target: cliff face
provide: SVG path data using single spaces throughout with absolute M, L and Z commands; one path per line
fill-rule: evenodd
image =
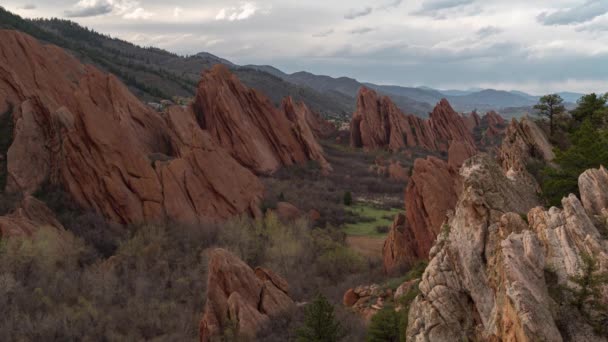
M 269 100 L 258 92 L 245 86 L 223 65 L 218 65 L 203 73 L 193 106 L 198 121 L 203 129 L 209 131 L 216 141 L 243 165 L 257 173 L 270 174 L 283 166 L 288 166 L 312 160 L 317 160 L 323 169 L 330 170 L 329 165 L 323 155 L 322 150 L 316 141 L 308 124 L 306 113 L 307 109 L 301 104 L 295 105 L 291 99 L 286 99 L 283 105 L 283 111 L 275 108 Z
M 427 121 L 412 115 L 404 115 L 388 97 L 379 97 L 375 91 L 365 88 L 360 89 L 357 100 L 357 110 L 354 114 L 350 125 L 351 139 L 351 146 L 356 148 L 375 149 L 386 148 L 394 151 L 410 147 L 417 147 L 431 151 L 447 151 L 452 141 L 461 141 L 475 148 L 475 144 L 471 134 L 467 128 L 464 118 L 454 111 L 446 100 L 442 100 L 435 108 Z
M 191 110 L 178 108 L 172 110 L 164 117 L 145 106 L 129 92 L 127 88 L 114 77 L 82 64 L 59 48 L 49 45 L 43 45 L 27 35 L 11 31 L 0 31 L 0 107 L 0 111 L 12 106 L 14 128 L 13 140 L 7 155 L 8 180 L 6 190 L 27 195 L 35 193 L 46 182 L 61 186 L 82 206 L 93 209 L 114 221 L 122 223 L 154 222 L 168 219 L 181 222 L 221 219 L 245 212 L 256 213 L 263 188 L 256 176 L 237 162 L 206 133 L 199 127 Z M 234 175 L 227 180 L 225 174 Z
M 602 238 L 590 213 L 596 213 L 603 205 L 601 192 L 606 189 L 605 179 L 598 176 L 603 170 L 590 170 L 580 176 L 579 183 L 582 197 L 586 198 L 584 206 L 574 194 L 562 200 L 563 209 L 552 208 L 547 210 L 537 206 L 535 187 L 517 177 L 508 177 L 495 161 L 485 155 L 478 155 L 467 161 L 460 171 L 464 184 L 453 216 L 447 222 L 448 229 L 438 239 L 430 254 L 431 259 L 419 286 L 421 293 L 411 306 L 407 336 L 411 341 L 440 341 L 458 339 L 489 341 L 604 341 L 601 337 L 594 335 L 590 326 L 574 308 L 558 306 L 549 293 L 557 288 L 573 287 L 570 278 L 581 274 L 585 255 L 593 255 L 597 260 L 600 272 L 608 271 L 608 241 Z M 605 285 L 602 296 L 592 299 L 602 305 L 608 302 Z M 554 278 L 547 279 L 548 269 Z M 606 216 L 596 215 L 605 220 Z

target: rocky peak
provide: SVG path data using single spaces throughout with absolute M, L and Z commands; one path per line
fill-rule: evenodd
M 474 141 L 465 124 L 465 120 L 457 113 L 453 109 L 445 99 L 438 104 L 428 120 L 411 115 L 404 115 L 388 97 L 378 95 L 375 91 L 362 87 L 359 92 L 357 99 L 357 109 L 353 116 L 350 127 L 351 133 L 351 146 L 359 148 L 372 149 L 378 149 L 385 148 L 394 151 L 409 147 L 417 147 L 432 151 L 447 151 L 452 141 L 462 141 L 474 147 Z
M 288 166 L 311 160 L 317 160 L 325 170 L 329 170 L 329 165 L 323 156 L 321 148 L 316 141 L 308 124 L 306 113 L 307 109 L 301 105 L 295 106 L 292 100 L 287 99 L 283 106 L 284 112 L 274 107 L 270 100 L 257 91 L 246 87 L 224 65 L 217 65 L 203 73 L 192 108 L 202 128 L 208 131 L 218 143 L 243 165 L 257 173 L 264 174 L 271 174 L 281 167 Z
M 7 191 L 26 195 L 35 193 L 45 182 L 63 188 L 80 206 L 96 211 L 112 221 L 127 224 L 168 220 L 183 222 L 224 219 L 242 213 L 256 213 L 263 190 L 262 184 L 253 173 L 243 167 L 201 129 L 190 109 L 175 108 L 164 116 L 145 106 L 115 77 L 101 72 L 94 67 L 84 65 L 56 46 L 41 44 L 30 36 L 13 31 L 1 30 L 0 35 L 0 50 L 7 53 L 0 54 L 0 100 L 13 107 L 14 135 L 6 157 L 8 173 Z M 231 174 L 231 179 L 227 182 L 225 174 Z
M 519 122 L 514 118 L 508 127 L 501 147 L 499 151 L 499 156 L 503 169 L 511 175 L 521 174 L 525 171 L 527 162 L 532 159 L 539 159 L 546 162 L 552 161 L 555 157 L 552 146 L 543 132 L 530 118 L 524 117 Z

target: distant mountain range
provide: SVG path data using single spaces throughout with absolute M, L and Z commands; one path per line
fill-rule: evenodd
M 42 41 L 57 45 L 69 51 L 83 62 L 93 64 L 119 77 L 139 96 L 146 102 L 176 96 L 189 97 L 194 94 L 201 72 L 217 64 L 225 64 L 248 86 L 263 92 L 277 105 L 286 95 L 307 103 L 309 107 L 327 117 L 348 119 L 354 110 L 359 89 L 365 86 L 391 98 L 402 111 L 425 117 L 442 98 L 446 98 L 458 112 L 497 110 L 507 116 L 529 112 L 531 108 L 540 98 L 520 91 L 506 91 L 487 89 L 449 90 L 439 90 L 427 87 L 408 87 L 360 82 L 352 78 L 317 75 L 305 71 L 289 74 L 269 65 L 251 65 L 239 66 L 227 60 L 205 52 L 190 56 L 180 56 L 161 49 L 140 47 L 131 43 L 92 31 L 73 22 L 59 19 L 24 19 L 0 7 L 0 28 L 13 29 L 27 33 Z M 582 94 L 564 92 L 559 94 L 572 105 Z

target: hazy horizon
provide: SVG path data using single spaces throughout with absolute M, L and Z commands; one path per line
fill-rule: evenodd
M 524 91 L 534 95 L 562 91 L 585 93 L 606 91 L 608 47 L 608 2 L 600 0 L 514 1 L 482 0 L 369 1 L 329 2 L 314 0 L 304 4 L 296 1 L 204 1 L 178 0 L 170 4 L 157 0 L 41 0 L 28 2 L 8 0 L 3 7 L 25 17 L 55 17 L 69 19 L 100 32 L 141 45 L 158 47 L 183 55 L 208 52 L 241 65 L 251 64 L 270 65 L 288 73 L 303 71 L 335 77 L 347 76 L 365 82 L 406 86 L 425 86 L 443 90 L 481 88 Z

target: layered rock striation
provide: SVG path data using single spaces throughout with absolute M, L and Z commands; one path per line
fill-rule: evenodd
M 114 76 L 103 73 L 91 66 L 84 65 L 58 47 L 41 44 L 26 34 L 3 30 L 0 36 L 0 113 L 11 107 L 14 125 L 13 140 L 6 157 L 8 173 L 6 191 L 31 196 L 46 182 L 64 188 L 80 206 L 95 210 L 113 221 L 126 224 L 167 220 L 186 222 L 221 219 L 245 212 L 255 214 L 263 191 L 262 184 L 253 173 L 239 163 L 206 132 L 200 128 L 191 109 L 175 108 L 162 115 L 145 106 Z
M 295 304 L 288 294 L 288 284 L 284 279 L 269 270 L 261 268 L 253 269 L 228 251 L 221 249 L 215 249 L 210 252 L 209 260 L 206 302 L 202 319 L 200 323 L 200 341 L 205 342 L 219 340 L 229 328 L 239 339 L 253 340 L 258 332 L 280 316 L 288 313 L 295 308 Z
M 322 149 L 316 140 L 309 125 L 308 109 L 302 104 L 297 104 L 290 98 L 284 100 L 281 111 L 274 107 L 270 100 L 257 91 L 246 87 L 224 65 L 217 65 L 210 70 L 203 73 L 193 105 L 193 109 L 200 126 L 211 134 L 218 143 L 243 165 L 259 174 L 272 174 L 281 167 L 288 166 L 312 160 L 317 161 L 324 170 L 329 171 L 330 167 L 323 155 Z
M 362 87 L 357 98 L 357 108 L 350 123 L 351 147 L 370 149 L 387 149 L 395 151 L 406 148 L 417 147 L 431 151 L 447 151 L 452 141 L 461 141 L 475 148 L 475 143 L 463 117 L 456 113 L 445 99 L 439 102 L 427 120 L 411 115 L 404 115 L 388 97 L 378 95 L 375 91 Z

